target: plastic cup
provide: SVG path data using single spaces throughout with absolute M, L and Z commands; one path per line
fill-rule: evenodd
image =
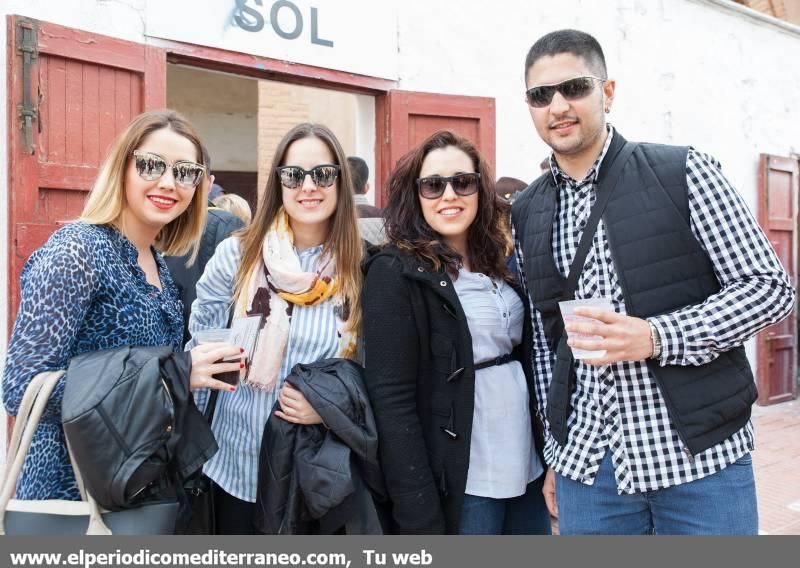
M 217 343 L 228 343 L 230 338 L 231 330 L 226 328 L 217 328 L 213 329 L 206 329 L 197 331 L 194 335 L 198 344 Z M 212 376 L 216 379 L 231 385 L 237 385 L 240 380 L 240 371 L 229 371 L 231 372 L 219 373 Z M 230 360 L 222 360 L 217 362 L 233 362 L 239 358 L 235 358 Z
M 198 344 L 217 343 L 227 343 L 230 335 L 230 329 L 224 328 L 217 328 L 213 329 L 206 329 L 197 331 L 194 335 Z
M 562 317 L 565 323 L 576 322 L 593 322 L 600 321 L 593 318 L 575 315 L 573 310 L 577 307 L 588 307 L 614 311 L 614 307 L 610 298 L 605 297 L 599 298 L 579 299 L 559 302 Z M 571 347 L 574 358 L 579 360 L 597 358 L 604 356 L 607 350 L 589 350 Z M 574 339 L 580 339 L 601 340 L 601 336 L 582 334 L 572 332 L 567 335 Z

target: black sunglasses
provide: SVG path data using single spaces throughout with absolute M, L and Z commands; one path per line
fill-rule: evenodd
M 310 170 L 306 170 L 297 166 L 287 166 L 275 168 L 282 185 L 289 189 L 295 189 L 303 185 L 306 175 L 310 175 L 313 182 L 317 187 L 326 188 L 332 186 L 335 182 L 339 174 L 340 165 L 318 165 Z
M 450 177 L 434 176 L 419 178 L 416 181 L 420 196 L 427 199 L 435 199 L 439 198 L 443 195 L 448 183 L 452 186 L 454 192 L 458 195 L 463 197 L 471 195 L 478 191 L 478 183 L 480 179 L 480 173 L 461 173 Z
M 542 108 L 551 104 L 554 95 L 557 91 L 567 100 L 571 101 L 583 98 L 590 94 L 594 89 L 595 81 L 604 82 L 607 80 L 591 76 L 583 76 L 567 80 L 557 84 L 536 86 L 531 88 L 526 91 L 526 101 L 531 107 L 538 108 Z
M 146 181 L 154 181 L 161 178 L 164 174 L 169 166 L 172 170 L 173 175 L 176 184 L 185 188 L 194 188 L 199 184 L 206 172 L 205 167 L 193 161 L 183 160 L 170 164 L 162 157 L 154 153 L 137 150 L 133 152 L 136 171 L 140 178 Z

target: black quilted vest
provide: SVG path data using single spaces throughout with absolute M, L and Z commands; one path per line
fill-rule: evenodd
M 615 267 L 623 293 L 628 315 L 643 318 L 668 313 L 689 305 L 700 303 L 720 289 L 711 262 L 691 231 L 685 169 L 688 148 L 651 144 L 639 144 L 627 162 L 602 217 Z M 646 362 L 656 380 L 672 421 L 689 453 L 694 456 L 728 438 L 747 423 L 757 394 L 753 376 L 744 349 L 740 346 L 701 366 L 661 366 L 651 359 Z M 558 305 L 566 281 L 555 266 L 551 241 L 553 224 L 557 211 L 557 187 L 549 171 L 536 180 L 514 203 L 512 216 L 517 236 L 522 245 L 525 273 L 532 302 L 541 313 L 548 344 L 557 357 L 548 399 L 569 400 L 569 396 L 553 397 L 559 389 L 575 390 L 575 367 L 566 345 Z M 566 408 L 547 409 L 557 423 L 551 425 L 554 431 L 563 431 L 564 435 L 555 439 L 563 445 L 566 440 L 566 418 L 570 411 L 567 401 Z M 603 163 L 606 168 L 625 143 L 623 137 L 616 131 Z

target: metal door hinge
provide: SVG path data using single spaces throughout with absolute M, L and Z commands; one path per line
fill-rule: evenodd
M 17 114 L 20 121 L 26 153 L 35 154 L 35 148 L 33 138 L 33 122 L 38 122 L 38 97 L 34 98 L 32 91 L 32 77 L 34 61 L 38 56 L 38 24 L 32 20 L 22 19 L 17 24 L 16 47 L 22 58 L 22 103 L 17 105 Z

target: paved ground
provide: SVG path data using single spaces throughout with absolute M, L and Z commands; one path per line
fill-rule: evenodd
M 759 502 L 760 526 L 762 534 L 800 534 L 800 401 L 796 400 L 767 407 L 755 406 L 753 412 L 756 437 L 756 449 L 753 453 L 758 498 Z
M 756 435 L 756 450 L 753 454 L 759 504 L 760 524 L 762 534 L 800 535 L 800 400 L 766 407 L 755 406 L 753 412 Z M 0 411 L 0 440 L 5 441 L 5 415 Z M 5 443 L 0 443 L 0 464 L 4 463 Z M 557 531 L 557 525 L 553 528 Z

